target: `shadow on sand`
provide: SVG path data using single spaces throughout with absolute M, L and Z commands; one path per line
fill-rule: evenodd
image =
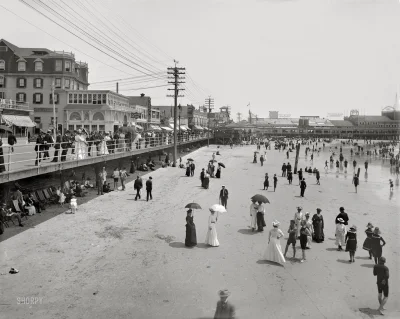
M 337 248 L 326 248 L 327 251 L 337 251 Z
M 182 242 L 173 242 L 169 243 L 169 246 L 175 248 L 184 248 L 189 249 L 192 247 L 186 247 L 184 243 Z
M 368 257 L 355 257 L 355 259 L 367 260 L 371 259 Z
M 337 259 L 337 263 L 338 262 L 346 264 L 350 264 L 351 263 L 347 260 L 339 259 Z
M 370 268 L 374 268 L 374 265 L 376 264 L 361 264 L 361 267 Z
M 381 318 L 381 315 L 378 310 L 369 308 L 359 308 L 359 311 L 366 315 L 370 318 L 374 318 L 374 316 L 380 316 Z
M 266 264 L 274 266 L 283 267 L 284 267 L 283 265 L 278 263 L 266 260 L 259 260 L 258 259 L 257 264 Z
M 254 235 L 258 233 L 259 232 L 255 231 L 253 233 L 252 229 L 248 228 L 249 229 L 239 229 L 238 232 L 242 234 L 249 235 Z

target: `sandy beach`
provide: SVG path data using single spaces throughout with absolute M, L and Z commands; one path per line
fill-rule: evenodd
M 144 179 L 153 178 L 153 201 L 134 200 L 133 182 L 129 183 L 125 192 L 111 192 L 79 206 L 78 214 L 61 214 L 0 243 L 0 274 L 1 297 L 0 318 L 21 318 L 104 319 L 113 318 L 164 319 L 213 318 L 217 300 L 217 291 L 225 288 L 233 292 L 229 300 L 237 307 L 237 318 L 375 318 L 378 306 L 376 280 L 372 273 L 373 261 L 368 259 L 368 252 L 362 249 L 367 222 L 379 227 L 387 244 L 383 249 L 390 272 L 390 294 L 385 318 L 400 318 L 400 296 L 399 281 L 400 187 L 395 175 L 390 175 L 388 161 L 372 159 L 366 176 L 363 164 L 366 158 L 355 158 L 361 167 L 360 184 L 357 195 L 351 182 L 353 170 L 348 147 L 343 148 L 345 156 L 349 161 L 348 173 L 331 169 L 324 171 L 324 162 L 329 159 L 329 144 L 319 156 L 315 153 L 313 166 L 321 171 L 321 185 L 317 185 L 314 174 L 305 174 L 307 186 L 305 197 L 301 198 L 296 174 L 291 186 L 281 175 L 282 162 L 288 162 L 285 152 L 267 150 L 267 160 L 264 166 L 252 163 L 255 145 L 236 147 L 221 146 L 217 159 L 225 164 L 221 179 L 211 179 L 208 191 L 200 187 L 199 174 L 218 147 L 213 145 L 199 149 L 181 158 L 194 158 L 196 165 L 195 177 L 186 177 L 183 169 L 169 167 L 144 175 Z M 267 246 L 269 230 L 274 219 L 280 220 L 285 237 L 280 244 L 285 247 L 289 223 L 299 205 L 312 216 L 319 206 L 325 221 L 325 240 L 322 244 L 313 243 L 304 263 L 289 258 L 283 267 L 261 260 Z M 340 206 L 344 207 L 350 218 L 349 224 L 358 226 L 358 247 L 355 262 L 350 264 L 348 252 L 338 252 L 334 243 L 335 226 L 334 221 Z M 212 248 L 203 244 L 207 232 L 208 208 L 217 202 L 222 184 L 229 190 L 228 212 L 218 217 L 217 229 L 220 247 Z M 264 233 L 251 233 L 249 210 L 251 196 L 258 193 L 266 195 L 272 203 L 266 205 L 266 227 Z M 196 210 L 194 216 L 197 232 L 198 246 L 192 249 L 184 247 L 186 215 L 185 205 L 193 201 L 201 205 L 202 210 Z M 279 178 L 276 192 L 262 190 L 265 172 L 270 175 L 270 185 L 274 173 Z M 300 152 L 299 169 L 310 165 L 310 154 L 306 160 L 303 145 Z M 24 298 L 38 298 L 36 304 L 24 304 Z M 389 192 L 389 177 L 395 181 L 394 193 Z M 12 266 L 21 271 L 14 275 L 7 273 Z M 294 153 L 290 153 L 290 163 L 294 166 Z M 297 258 L 302 255 L 298 247 Z M 288 256 L 293 256 L 290 248 Z

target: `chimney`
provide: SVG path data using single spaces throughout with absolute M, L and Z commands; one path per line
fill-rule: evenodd
M 143 97 L 146 95 L 143 93 L 141 93 L 140 96 Z

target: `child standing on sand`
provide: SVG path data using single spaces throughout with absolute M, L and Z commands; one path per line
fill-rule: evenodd
M 289 246 L 292 245 L 293 249 L 293 258 L 295 258 L 296 252 L 296 238 L 297 228 L 295 222 L 295 220 L 290 220 L 290 225 L 288 230 L 289 236 L 285 250 L 284 256 L 286 259 L 286 255 L 288 251 Z
M 71 201 L 70 199 L 70 204 L 71 214 L 75 214 L 77 210 L 77 200 L 75 196 L 72 196 Z

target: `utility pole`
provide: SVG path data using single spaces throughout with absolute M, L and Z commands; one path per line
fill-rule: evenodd
M 119 91 L 119 84 L 117 81 L 116 86 L 116 92 L 118 95 Z
M 53 79 L 52 84 L 52 91 L 53 109 L 53 132 L 54 144 L 56 141 L 56 119 L 55 102 L 55 83 Z
M 238 112 L 237 114 L 238 120 L 239 123 L 241 121 L 241 117 L 242 113 Z
M 174 95 L 166 95 L 169 97 L 174 97 L 174 144 L 173 163 L 172 167 L 176 167 L 177 158 L 178 154 L 177 145 L 177 121 L 178 105 L 177 103 L 178 97 L 183 97 L 183 95 L 179 95 L 179 91 L 182 91 L 186 89 L 179 88 L 179 85 L 185 83 L 185 82 L 178 80 L 185 79 L 179 76 L 185 74 L 185 68 L 178 68 L 177 65 L 178 61 L 174 60 L 175 66 L 176 67 L 169 67 L 168 70 L 168 74 L 172 75 L 173 76 L 168 78 L 173 79 L 175 80 L 167 83 L 174 85 L 174 89 L 167 89 L 173 91 L 174 91 Z
M 300 142 L 298 142 L 296 146 L 296 155 L 295 159 L 294 174 L 297 174 L 297 169 L 299 156 L 300 150 Z
M 208 136 L 208 146 L 209 148 L 209 144 L 210 124 L 210 116 L 211 111 L 214 107 L 214 99 L 210 96 L 205 100 L 206 104 L 205 104 L 208 109 L 208 122 L 207 120 L 208 130 L 207 134 Z

